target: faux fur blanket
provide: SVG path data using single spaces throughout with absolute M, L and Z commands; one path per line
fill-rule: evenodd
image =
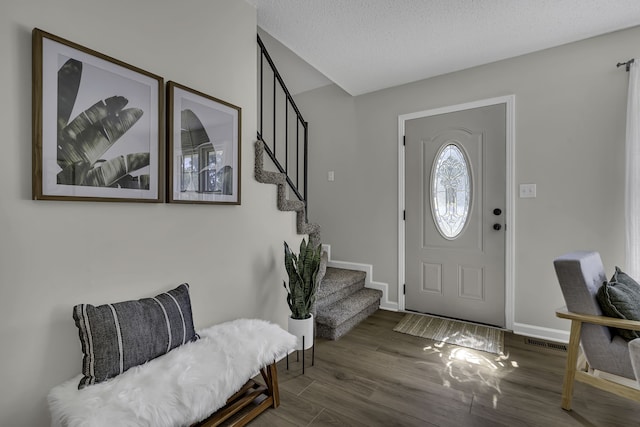
M 276 325 L 262 320 L 240 319 L 197 331 L 202 339 L 177 347 L 168 353 L 139 366 L 133 368 L 110 380 L 78 390 L 79 376 L 52 389 L 47 398 L 52 417 L 52 426 L 76 427 L 127 427 L 131 426 L 166 427 L 188 426 L 205 418 L 226 404 L 227 399 L 242 387 L 247 380 L 257 374 L 261 368 L 273 362 L 295 348 L 297 338 Z

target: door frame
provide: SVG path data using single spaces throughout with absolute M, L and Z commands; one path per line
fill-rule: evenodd
M 507 329 L 513 330 L 515 297 L 514 280 L 515 276 L 514 267 L 514 261 L 515 199 L 514 195 L 515 181 L 514 167 L 515 161 L 515 95 L 503 96 L 421 111 L 398 116 L 398 208 L 398 307 L 400 311 L 405 311 L 405 299 L 404 290 L 406 270 L 405 261 L 405 236 L 406 230 L 404 217 L 405 203 L 405 153 L 404 138 L 406 121 L 421 118 L 499 104 L 506 104 L 506 189 L 505 242 L 505 321 Z

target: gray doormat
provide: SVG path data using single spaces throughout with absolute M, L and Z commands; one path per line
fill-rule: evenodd
M 400 322 L 394 327 L 394 331 L 420 337 L 496 354 L 502 354 L 504 349 L 504 335 L 503 330 L 476 324 L 417 314 L 406 314 Z

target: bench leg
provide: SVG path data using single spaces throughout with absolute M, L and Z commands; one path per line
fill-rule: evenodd
M 238 392 L 228 399 L 227 404 L 205 420 L 193 425 L 192 427 L 214 427 L 219 426 L 225 423 L 231 427 L 240 427 L 244 426 L 260 414 L 270 407 L 277 408 L 280 403 L 276 363 L 275 361 L 271 364 L 259 370 L 265 383 L 265 387 L 251 379 Z M 230 422 L 230 419 L 254 402 L 259 396 L 267 396 L 257 406 L 253 406 L 251 410 L 242 414 L 242 416 Z
M 276 362 L 274 361 L 273 363 L 262 369 L 261 368 L 261 373 L 268 390 L 267 394 L 273 398 L 273 402 L 272 407 L 277 408 L 280 404 L 278 383 Z

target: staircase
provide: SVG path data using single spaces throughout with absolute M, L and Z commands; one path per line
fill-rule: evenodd
M 255 162 L 254 177 L 258 182 L 277 185 L 277 206 L 280 211 L 291 211 L 296 212 L 296 229 L 298 234 L 309 234 L 309 243 L 315 246 L 320 243 L 320 226 L 317 224 L 308 223 L 306 219 L 306 203 L 300 200 L 289 200 L 287 197 L 287 185 L 286 174 L 277 172 L 273 172 L 264 170 L 264 144 L 262 140 L 255 141 Z
M 316 303 L 316 336 L 333 340 L 337 340 L 359 323 L 373 313 L 379 308 L 382 291 L 365 288 L 366 272 L 327 267 L 324 277 L 318 289 Z
M 320 226 L 307 222 L 307 183 L 308 141 L 307 123 L 302 117 L 274 64 L 258 36 L 258 45 L 261 52 L 259 74 L 259 128 L 255 145 L 255 165 L 254 176 L 258 182 L 277 185 L 277 205 L 279 210 L 296 212 L 297 234 L 309 234 L 309 244 L 316 245 L 321 243 Z M 319 276 L 324 276 L 319 284 L 316 299 L 315 311 L 317 336 L 334 340 L 339 338 L 379 308 L 382 291 L 365 288 L 366 272 L 327 267 L 327 254 L 323 253 Z M 265 153 L 279 172 L 265 170 L 264 165 Z M 275 100 L 284 100 L 285 113 L 277 113 L 275 108 L 283 103 Z M 273 111 L 268 111 L 263 107 L 273 105 Z M 288 195 L 294 195 L 298 200 L 289 200 Z M 288 134 L 291 128 L 295 129 L 293 135 Z M 270 138 L 270 143 L 265 142 L 265 138 Z
M 338 339 L 379 308 L 382 291 L 365 288 L 366 272 L 327 267 L 327 256 L 324 252 L 321 264 L 321 270 L 326 269 L 317 291 L 315 312 L 316 322 L 316 336 L 333 340 Z M 265 171 L 263 167 L 264 153 L 263 142 L 259 140 L 255 144 L 255 165 L 254 176 L 258 182 L 277 185 L 278 189 L 277 205 L 280 211 L 296 211 L 297 233 L 302 234 L 308 234 L 310 243 L 315 245 L 320 244 L 320 225 L 306 222 L 305 205 L 303 201 L 287 199 L 287 183 L 284 173 Z

